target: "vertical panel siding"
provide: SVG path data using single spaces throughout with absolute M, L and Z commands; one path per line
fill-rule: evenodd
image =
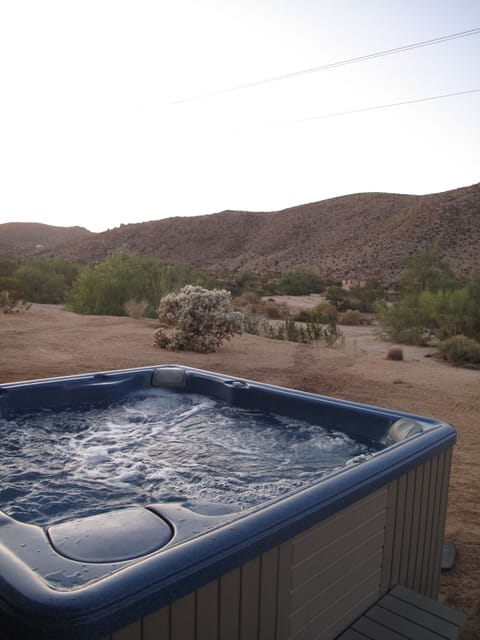
M 427 549 L 426 547 L 428 504 L 430 499 L 430 489 L 432 460 L 430 460 L 422 466 L 422 482 L 418 490 L 421 492 L 420 505 L 419 532 L 416 551 L 417 553 L 416 570 L 413 576 L 409 576 L 409 584 L 412 584 L 415 591 L 420 592 L 422 572 L 419 568 L 425 566 Z
M 240 581 L 241 573 L 240 569 L 236 569 L 220 577 L 219 595 L 220 593 L 219 610 L 219 638 L 231 638 L 231 640 L 238 640 L 240 627 L 240 601 L 241 585 Z
M 276 636 L 276 640 L 287 640 L 289 636 L 289 617 L 291 604 L 292 576 L 291 570 L 293 562 L 293 541 L 290 540 L 280 546 L 279 550 L 278 565 L 277 603 Z
M 259 621 L 260 597 L 260 583 L 261 563 L 259 558 L 256 558 L 241 567 L 241 589 L 240 612 L 240 640 L 247 640 L 257 637 Z
M 337 628 L 342 628 L 352 622 L 358 614 L 356 607 L 361 600 L 363 606 L 371 606 L 380 596 L 380 588 L 387 500 L 388 490 L 382 489 L 293 539 L 292 589 L 289 622 L 289 637 L 296 640 L 304 638 L 315 638 L 326 640 L 333 638 Z
M 170 607 L 165 607 L 143 618 L 143 633 L 142 640 L 168 640 L 170 636 Z
M 195 640 L 195 628 L 196 600 L 195 593 L 191 593 L 175 601 L 170 608 L 170 634 L 171 640 L 181 639 L 184 640 Z
M 397 480 L 279 546 L 263 554 L 176 602 L 109 636 L 110 640 L 332 640 L 397 583 L 431 597 L 438 596 L 440 564 L 446 509 L 451 456 L 451 450 L 415 468 Z
M 215 580 L 196 591 L 196 640 L 218 640 L 219 601 L 219 581 Z M 163 640 L 163 638 L 158 638 L 158 640 Z
M 420 499 L 414 499 L 412 510 L 412 526 L 409 549 L 408 552 L 408 566 L 406 580 L 408 583 L 413 584 L 416 567 L 418 566 L 418 543 L 420 531 L 420 520 L 422 500 L 423 482 L 423 466 L 419 466 L 414 471 L 414 475 L 412 485 L 414 492 L 414 497 L 418 492 L 420 495 Z
M 116 632 L 110 636 L 111 640 L 142 640 L 142 622 L 143 621 L 139 620 L 124 628 Z
M 262 640 L 274 640 L 276 631 L 277 603 L 278 565 L 279 549 L 278 547 L 262 555 L 261 563 L 260 586 L 260 613 L 258 633 L 258 637 Z
M 436 537 L 435 544 L 432 555 L 432 563 L 431 567 L 432 571 L 430 586 L 430 593 L 432 598 L 437 598 L 439 593 L 440 583 L 441 559 L 444 535 L 448 502 L 448 493 L 452 454 L 453 452 L 451 448 L 443 455 L 443 471 L 442 475 L 439 479 L 438 494 L 439 492 L 439 501 L 436 524 Z
M 382 575 L 382 594 L 398 583 L 434 599 L 438 596 L 441 554 L 446 513 L 451 454 L 451 449 L 430 460 L 422 466 L 414 469 L 390 485 L 385 542 L 385 554 Z

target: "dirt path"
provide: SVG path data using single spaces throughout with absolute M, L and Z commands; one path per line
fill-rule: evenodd
M 458 444 L 454 452 L 446 535 L 446 539 L 457 544 L 457 566 L 442 577 L 442 591 L 450 605 L 462 610 L 468 615 L 468 624 L 462 640 L 480 639 L 480 469 L 480 371 L 452 368 L 428 356 L 430 349 L 406 347 L 404 360 L 400 362 L 386 361 L 385 356 L 389 345 L 376 340 L 370 327 L 345 327 L 346 343 L 342 349 L 328 349 L 319 345 L 306 345 L 270 340 L 256 336 L 239 336 L 213 354 L 173 353 L 160 350 L 152 346 L 152 334 L 157 325 L 155 320 L 75 315 L 51 305 L 34 305 L 28 312 L 0 316 L 0 382 L 167 363 L 177 363 L 351 400 L 437 417 L 452 423 L 458 430 Z

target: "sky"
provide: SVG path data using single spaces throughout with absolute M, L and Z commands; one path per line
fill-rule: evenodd
M 61 226 L 82 226 L 96 232 L 126 224 L 171 217 L 209 214 L 227 209 L 270 211 L 347 194 L 372 191 L 418 194 L 435 193 L 480 182 L 480 92 L 380 109 L 374 107 L 480 89 L 480 33 L 377 58 L 273 81 L 278 77 L 478 28 L 480 24 L 480 0 L 119 0 L 0 0 L 0 222 L 38 222 Z

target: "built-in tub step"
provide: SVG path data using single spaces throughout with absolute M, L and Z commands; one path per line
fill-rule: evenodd
M 401 586 L 397 586 L 384 596 L 349 628 L 339 636 L 336 640 L 455 640 L 463 629 L 465 622 L 465 615 L 448 607 L 440 602 L 426 597 Z

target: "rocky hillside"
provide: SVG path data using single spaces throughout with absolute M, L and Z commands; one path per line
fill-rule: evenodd
M 60 227 L 37 223 L 5 223 L 0 225 L 0 255 L 7 255 L 16 256 L 38 254 L 46 250 L 51 250 L 59 246 L 68 242 L 77 242 L 93 235 L 90 231 L 81 227 Z
M 372 193 L 350 195 L 273 212 L 260 213 L 229 211 L 203 216 L 165 219 L 138 224 L 123 225 L 117 228 L 56 247 L 54 254 L 70 260 L 98 263 L 117 247 L 123 246 L 134 252 L 154 256 L 159 259 L 210 270 L 252 270 L 262 272 L 282 271 L 305 267 L 326 276 L 345 277 L 379 277 L 385 280 L 396 280 L 401 270 L 401 257 L 427 247 L 436 247 L 448 258 L 459 273 L 466 273 L 480 263 L 480 183 L 472 186 L 438 194 L 418 196 Z

